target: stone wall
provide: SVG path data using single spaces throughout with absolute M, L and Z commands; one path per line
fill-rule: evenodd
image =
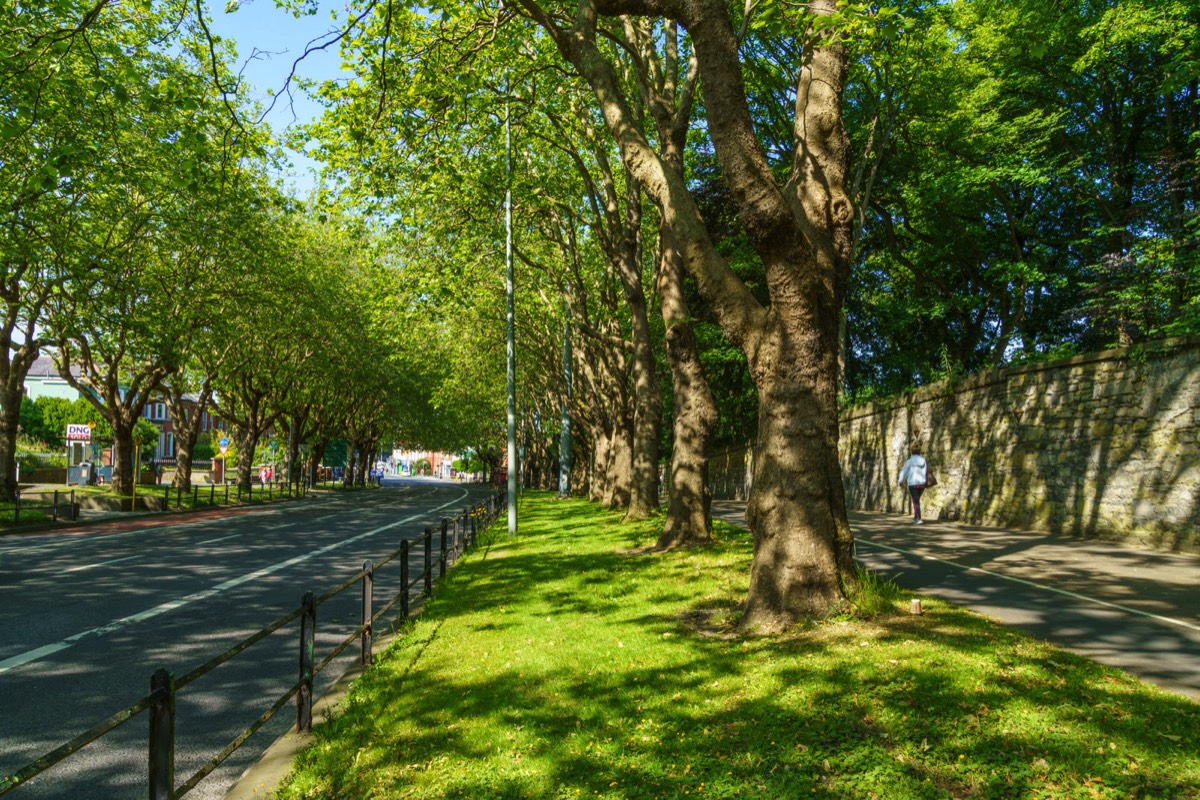
M 1135 540 L 1149 546 L 1200 552 L 1200 338 L 1188 338 L 1128 351 L 1118 350 L 1019 368 L 996 369 L 950 384 L 932 385 L 891 401 L 847 409 L 841 416 L 841 454 L 849 508 L 903 513 L 909 510 L 908 492 L 896 483 L 911 441 L 919 440 L 940 484 L 926 492 L 922 502 L 925 518 L 959 520 L 976 524 Z M 719 451 L 709 465 L 715 499 L 746 499 L 751 485 L 753 451 L 744 447 Z
M 1200 552 L 1200 338 L 1174 340 L 1143 349 L 1112 351 L 1020 368 L 996 369 L 957 382 L 926 387 L 890 402 L 848 409 L 841 418 L 841 450 L 849 508 L 898 512 L 907 510 L 907 492 L 896 484 L 911 441 L 919 440 L 941 485 L 927 491 L 921 503 L 926 517 L 1082 535 L 1138 539 L 1154 546 Z

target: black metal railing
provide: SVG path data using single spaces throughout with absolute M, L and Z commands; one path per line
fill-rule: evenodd
M 77 507 L 75 503 L 75 493 L 73 489 L 69 491 L 52 490 L 49 499 L 45 496 L 48 492 L 36 492 L 37 499 L 32 498 L 18 490 L 14 495 L 14 501 L 11 507 L 12 522 L 20 525 L 23 513 L 29 519 L 30 512 L 43 512 L 56 522 L 61 519 L 74 520 L 77 514 Z M 8 517 L 8 512 L 3 515 Z
M 410 616 L 410 594 L 421 582 L 424 596 L 433 596 L 432 559 L 434 528 L 426 528 L 422 537 L 425 559 L 422 575 L 410 580 L 410 540 L 403 540 L 399 548 L 378 562 L 365 561 L 360 572 L 320 596 L 305 592 L 300 607 L 179 678 L 163 668 L 153 672 L 149 694 L 85 732 L 6 777 L 0 777 L 0 796 L 13 790 L 146 711 L 149 718 L 147 774 L 150 800 L 175 800 L 184 796 L 237 750 L 293 699 L 297 700 L 297 731 L 311 731 L 314 697 L 313 680 L 356 640 L 360 640 L 360 665 L 372 664 L 375 624 L 399 603 L 401 621 Z M 178 693 L 216 668 L 299 618 L 300 622 L 299 669 L 297 681 L 265 711 L 212 758 L 180 785 L 175 785 L 175 710 Z M 493 524 L 504 507 L 504 494 L 497 493 L 450 519 L 441 519 L 438 576 L 444 576 L 448 566 L 476 545 L 478 536 Z M 316 610 L 323 604 L 361 581 L 361 624 L 319 662 L 315 664 Z M 400 562 L 400 586 L 396 595 L 378 610 L 374 610 L 374 588 L 377 571 L 397 558 Z

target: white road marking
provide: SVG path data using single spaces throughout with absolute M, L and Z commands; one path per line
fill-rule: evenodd
M 1111 602 L 1046 585 L 978 567 L 972 567 L 952 561 L 856 537 L 856 542 L 951 566 L 964 571 L 978 573 L 1069 597 L 1086 602 L 1111 608 L 1200 632 L 1200 626 L 1185 621 L 1148 612 L 1120 604 Z
M 87 570 L 96 567 L 108 565 L 140 558 L 140 554 L 111 560 L 92 564 L 74 567 L 64 570 L 64 572 L 71 572 Z
M 226 540 L 231 538 L 235 538 L 243 535 L 243 533 L 236 533 L 225 536 L 194 543 L 193 546 L 197 546 L 214 543 Z
M 406 518 L 398 520 L 307 553 L 223 582 L 207 589 L 172 600 L 138 613 L 77 633 L 58 642 L 37 648 L 0 661 L 0 674 L 61 651 L 88 637 L 104 635 L 136 623 L 150 619 L 192 603 L 213 597 L 233 588 L 279 571 L 340 547 L 407 523 L 455 504 L 469 494 L 464 490 L 459 497 L 440 506 Z

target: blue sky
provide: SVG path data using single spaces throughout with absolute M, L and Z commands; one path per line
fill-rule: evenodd
M 265 106 L 270 103 L 269 91 L 280 93 L 294 62 L 304 51 L 309 42 L 337 29 L 346 16 L 344 5 L 327 0 L 321 0 L 318 14 L 297 19 L 288 12 L 275 6 L 274 0 L 255 0 L 245 3 L 234 13 L 226 13 L 224 0 L 208 0 L 214 33 L 235 43 L 238 53 L 238 65 L 251 87 L 251 95 Z M 292 102 L 285 96 L 279 97 L 266 121 L 278 137 L 293 124 L 308 122 L 320 113 L 319 107 L 293 85 Z M 296 68 L 297 74 L 307 78 L 326 79 L 338 76 L 341 62 L 336 44 L 328 49 L 311 53 Z M 302 198 L 315 183 L 313 172 L 320 165 L 303 155 L 292 152 L 293 167 L 281 177 Z M 331 12 L 337 13 L 337 21 L 331 19 Z

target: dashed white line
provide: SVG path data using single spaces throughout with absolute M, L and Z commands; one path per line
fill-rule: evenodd
M 130 556 L 92 564 L 73 567 L 65 570 L 67 573 L 87 570 L 92 568 L 114 564 L 139 558 L 142 557 L 139 555 Z
M 243 533 L 236 533 L 212 539 L 196 542 L 194 546 L 204 545 L 223 541 L 231 538 L 235 538 L 243 535 Z

